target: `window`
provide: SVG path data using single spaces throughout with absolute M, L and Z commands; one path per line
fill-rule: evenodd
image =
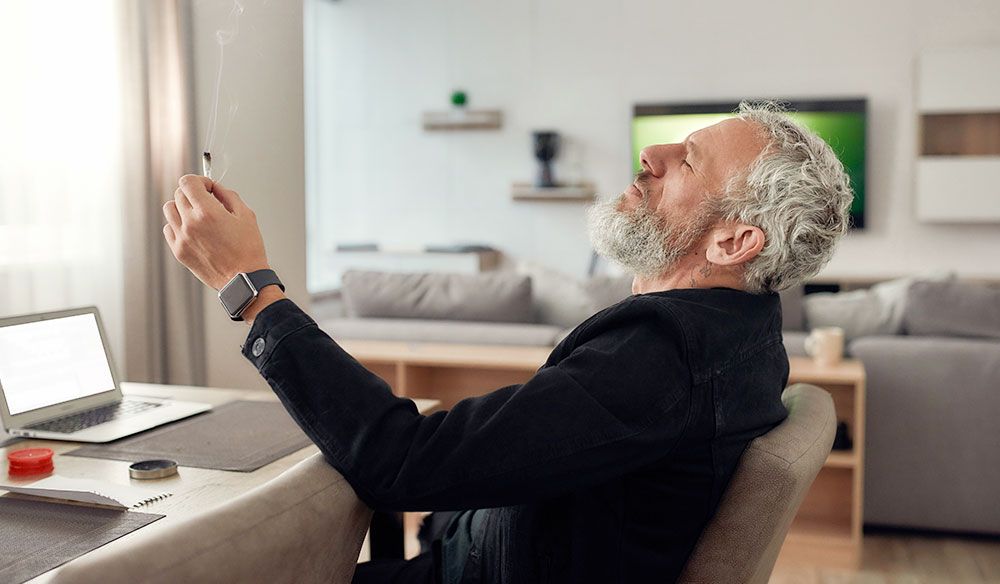
M 59 309 L 86 304 L 98 304 L 113 339 L 120 345 L 122 304 L 121 183 L 121 97 L 117 9 L 114 0 L 75 1 L 52 0 L 45 2 L 6 2 L 0 20 L 0 70 L 4 71 L 3 89 L 0 93 L 0 315 Z

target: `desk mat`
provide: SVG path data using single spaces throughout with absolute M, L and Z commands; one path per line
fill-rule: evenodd
M 0 582 L 22 583 L 163 517 L 162 515 L 14 498 L 0 497 Z
M 311 444 L 310 440 L 298 427 L 279 402 L 235 401 L 214 407 L 212 411 L 109 443 L 88 445 L 65 454 L 72 456 L 121 460 L 133 462 L 150 459 L 171 459 L 184 466 L 244 472 L 252 471 Z

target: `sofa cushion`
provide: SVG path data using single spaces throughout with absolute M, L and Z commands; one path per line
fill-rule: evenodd
M 805 347 L 805 341 L 809 333 L 804 331 L 798 331 L 782 330 L 783 343 L 785 346 L 786 352 L 789 357 L 808 357 Z
M 805 329 L 804 322 L 804 285 L 797 285 L 779 292 L 782 315 L 782 330 L 791 331 L 801 331 Z
M 950 272 L 931 272 L 918 277 L 898 279 L 879 283 L 867 289 L 835 293 L 818 293 L 807 295 L 804 300 L 805 326 L 809 329 L 820 327 L 835 326 L 843 328 L 845 332 L 845 341 L 869 335 L 891 335 L 904 333 L 903 320 L 907 298 L 907 292 L 912 284 L 919 281 L 948 281 L 954 277 Z
M 350 270 L 344 273 L 342 284 L 345 314 L 349 317 L 440 319 L 487 322 L 533 322 L 531 283 L 530 277 L 504 272 L 475 274 L 395 273 Z
M 834 293 L 819 293 L 807 295 L 804 300 L 806 323 L 809 328 L 835 326 L 843 328 L 845 332 L 845 341 L 864 336 L 882 334 L 887 335 L 898 334 L 902 332 L 903 309 L 906 297 L 906 292 L 913 279 L 906 278 L 879 283 L 868 289 Z
M 589 279 L 584 285 L 589 298 L 589 310 L 591 315 L 611 306 L 632 295 L 632 288 L 633 278 L 625 276 L 620 277 L 602 276 L 596 276 Z
M 928 335 L 989 338 L 1000 338 L 1000 290 L 981 284 L 952 281 L 942 282 L 916 282 L 909 290 L 905 315 L 905 330 L 912 335 Z
M 591 315 L 590 298 L 583 284 L 579 279 L 534 261 L 522 260 L 517 263 L 516 269 L 517 273 L 531 277 L 533 305 L 535 313 L 535 322 L 556 325 L 563 327 L 575 327 Z
M 339 318 L 319 322 L 320 327 L 336 339 L 469 344 L 537 346 L 553 347 L 563 337 L 564 329 L 555 325 L 520 323 L 504 323 L 417 319 Z

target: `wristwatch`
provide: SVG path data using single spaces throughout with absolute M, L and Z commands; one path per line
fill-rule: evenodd
M 248 273 L 239 273 L 225 286 L 218 293 L 219 299 L 230 318 L 235 321 L 242 321 L 242 313 L 258 296 L 260 290 L 269 285 L 277 285 L 284 292 L 285 288 L 273 270 L 263 269 Z

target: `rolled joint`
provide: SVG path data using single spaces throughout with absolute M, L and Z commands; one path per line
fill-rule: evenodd
M 203 176 L 212 179 L 211 170 L 211 156 L 210 152 L 203 152 L 202 162 L 203 172 Z

